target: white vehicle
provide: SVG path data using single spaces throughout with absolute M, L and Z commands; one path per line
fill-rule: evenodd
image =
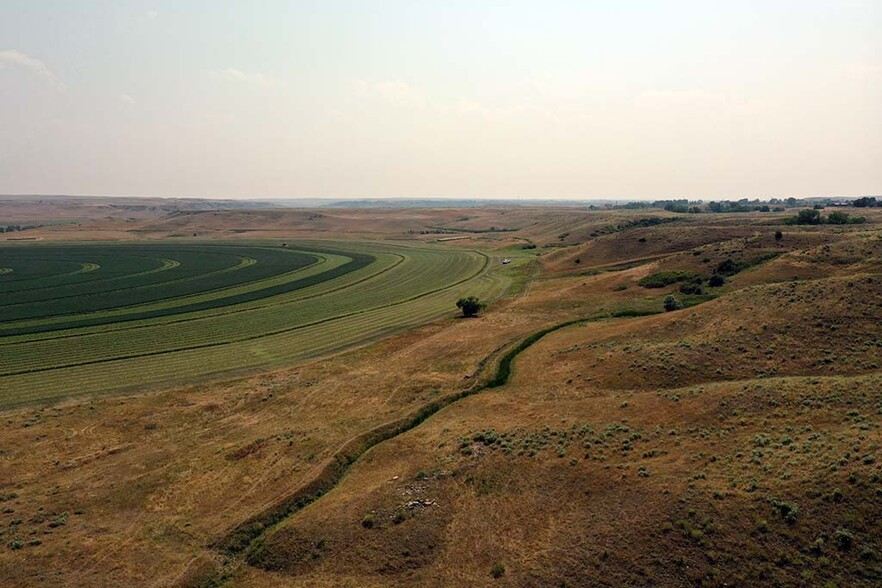
M 507 264 L 511 263 L 512 260 L 509 258 L 505 258 L 502 260 L 502 264 Z

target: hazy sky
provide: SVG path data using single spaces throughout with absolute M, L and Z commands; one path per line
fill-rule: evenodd
M 140 195 L 219 197 L 404 197 L 701 198 L 882 193 L 882 1 L 498 1 L 464 0 L 167 1 L 1 0 L 0 5 L 0 193 Z

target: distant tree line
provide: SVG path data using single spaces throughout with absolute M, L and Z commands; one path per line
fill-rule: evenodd
M 408 234 L 453 234 L 456 232 L 450 230 L 438 228 L 436 229 L 424 229 L 419 231 L 412 229 L 405 232 Z
M 800 210 L 796 217 L 791 218 L 787 222 L 788 224 L 805 225 L 814 225 L 829 224 L 833 225 L 856 224 L 861 224 L 867 221 L 864 217 L 853 217 L 847 213 L 839 211 L 830 212 L 828 216 L 822 217 L 820 209 L 808 209 Z
M 840 206 L 869 207 L 877 207 L 882 206 L 882 201 L 874 197 L 863 197 L 850 201 L 843 201 L 839 199 L 799 199 L 791 197 L 783 199 L 773 198 L 768 200 L 752 199 L 726 200 L 705 202 L 701 200 L 676 199 L 660 200 L 649 202 L 631 202 L 619 205 L 610 205 L 605 207 L 611 209 L 663 209 L 671 212 L 687 214 L 706 213 L 781 212 L 788 208 L 800 208 L 811 207 L 822 209 L 833 204 Z
M 13 225 L 0 226 L 0 233 L 7 233 L 27 230 L 37 228 L 43 225 L 26 225 L 17 224 Z
M 854 207 L 864 208 L 865 207 L 882 207 L 882 200 L 878 200 L 874 197 L 863 197 L 855 200 L 852 203 Z

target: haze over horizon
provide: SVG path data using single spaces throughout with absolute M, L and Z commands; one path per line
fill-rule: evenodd
M 608 3 L 586 2 L 358 2 L 354 1 L 233 3 L 150 1 L 84 2 L 6 0 L 0 10 L 0 194 L 74 194 L 224 198 L 475 198 L 620 199 L 857 196 L 882 193 L 882 5 L 879 1 L 730 3 L 701 1 Z

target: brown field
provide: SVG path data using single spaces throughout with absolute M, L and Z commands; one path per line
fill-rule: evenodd
M 452 247 L 499 249 L 536 245 L 537 256 L 525 287 L 472 319 L 449 318 L 311 363 L 250 377 L 136 395 L 104 397 L 33 406 L 0 413 L 0 584 L 22 586 L 880 586 L 882 578 L 882 210 L 865 210 L 866 225 L 783 226 L 796 212 L 680 215 L 664 212 L 488 207 L 473 209 L 348 210 L 344 209 L 196 211 L 114 218 L 97 216 L 2 236 L 46 240 L 270 237 L 445 241 Z M 661 288 L 643 288 L 638 281 L 657 272 L 683 270 L 707 277 L 727 258 L 742 268 L 702 296 L 680 295 L 678 282 Z M 482 389 L 514 346 L 544 329 L 581 319 L 541 337 L 514 358 L 512 375 L 503 385 Z M 672 292 L 689 304 L 683 310 L 662 313 L 662 299 Z

